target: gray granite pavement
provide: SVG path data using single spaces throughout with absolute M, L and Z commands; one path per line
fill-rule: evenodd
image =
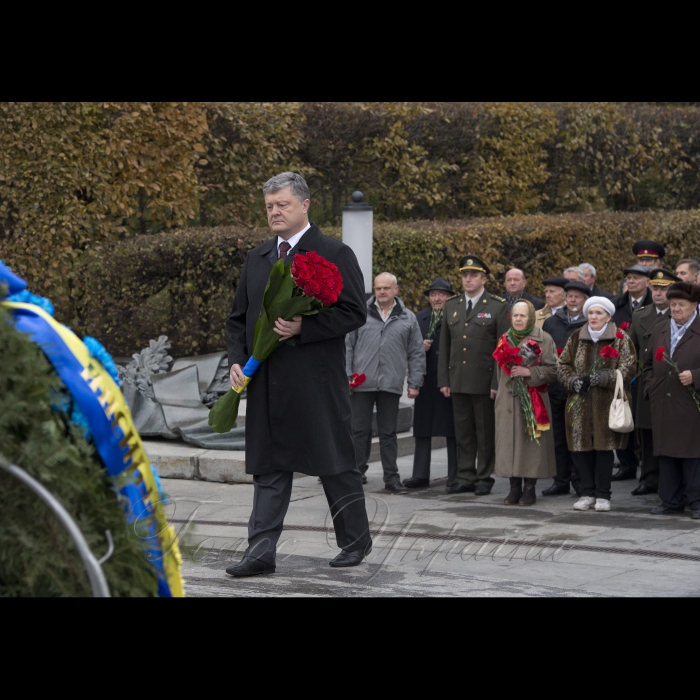
M 552 480 L 537 483 L 538 502 L 533 507 L 503 506 L 508 487 L 506 479 L 498 479 L 490 496 L 445 494 L 446 449 L 433 450 L 433 478 L 430 487 L 401 496 L 383 492 L 380 463 L 371 463 L 365 492 L 375 548 L 363 565 L 349 569 L 332 569 L 327 562 L 339 552 L 329 522 L 325 495 L 315 476 L 295 478 L 292 498 L 278 550 L 277 571 L 273 575 L 234 580 L 223 570 L 241 558 L 252 501 L 252 484 L 233 484 L 163 478 L 164 488 L 170 499 L 167 511 L 180 534 L 185 559 L 183 569 L 188 596 L 331 596 L 416 597 L 509 596 L 579 597 L 600 596 L 694 596 L 700 594 L 700 522 L 691 520 L 689 512 L 676 516 L 651 516 L 648 510 L 659 502 L 657 496 L 631 497 L 636 481 L 613 482 L 612 512 L 573 512 L 574 496 L 540 497 L 540 493 Z M 399 458 L 401 477 L 411 476 L 412 455 Z

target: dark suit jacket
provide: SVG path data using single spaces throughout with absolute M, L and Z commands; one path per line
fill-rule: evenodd
M 675 371 L 664 361 L 656 361 L 655 356 L 659 346 L 670 351 L 670 319 L 657 324 L 652 331 L 643 369 L 643 393 L 650 399 L 652 423 L 654 455 L 678 458 L 697 458 L 700 454 L 700 413 L 688 389 L 682 385 Z M 700 318 L 696 317 L 679 342 L 672 357 L 680 371 L 691 370 L 693 378 L 693 388 L 700 395 Z
M 452 398 L 445 398 L 439 390 L 437 381 L 438 367 L 438 360 L 440 349 L 440 335 L 443 318 L 437 325 L 430 350 L 426 354 L 426 373 L 423 385 L 418 396 L 415 400 L 414 411 L 413 433 L 415 437 L 455 436 Z M 432 309 L 430 307 L 417 313 L 416 317 L 424 339 L 429 330 Z
M 599 288 L 597 284 L 593 284 L 595 285 L 591 288 L 591 296 L 601 296 L 612 300 L 615 295 Z
M 631 324 L 633 312 L 629 293 L 626 292 L 611 300 L 616 307 L 616 311 L 613 317 L 615 324 L 619 327 L 621 323 L 626 322 Z M 651 291 L 648 287 L 646 292 L 638 308 L 653 304 Z
M 282 343 L 257 371 L 247 389 L 246 434 L 246 473 L 261 474 L 277 470 L 300 472 L 313 475 L 337 474 L 356 467 L 351 430 L 351 413 L 348 384 L 345 368 L 345 335 L 363 325 L 366 320 L 363 277 L 353 251 L 345 244 L 324 235 L 313 223 L 286 258 L 290 264 L 295 254 L 313 251 L 337 265 L 343 278 L 343 289 L 335 306 L 314 316 L 303 317 L 301 332 L 294 345 Z M 235 295 L 231 314 L 226 323 L 229 364 L 244 365 L 251 354 L 255 328 L 270 271 L 277 258 L 276 237 L 248 252 Z
M 524 291 L 520 298 L 531 302 L 536 310 L 541 310 L 545 305 L 545 301 L 531 294 L 526 291 Z
M 657 324 L 669 320 L 669 313 L 668 308 L 662 316 L 657 313 L 656 308 L 653 304 L 641 307 L 634 312 L 631 326 L 628 332 L 637 352 L 638 362 L 642 367 L 648 352 L 651 333 Z M 635 428 L 652 430 L 650 402 L 645 397 L 643 391 L 637 391 L 637 399 L 635 421 Z

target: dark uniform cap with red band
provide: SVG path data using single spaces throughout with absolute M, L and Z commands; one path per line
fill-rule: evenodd
M 660 244 L 651 240 L 642 240 L 634 243 L 632 250 L 637 257 L 644 258 L 662 259 L 665 255 L 665 248 Z

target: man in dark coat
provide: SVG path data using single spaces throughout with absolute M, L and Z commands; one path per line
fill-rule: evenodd
M 280 346 L 263 362 L 247 388 L 246 440 L 246 473 L 254 475 L 253 507 L 248 527 L 249 545 L 240 563 L 225 570 L 233 576 L 248 576 L 274 572 L 276 547 L 290 499 L 294 472 L 321 476 L 341 553 L 329 563 L 333 566 L 355 566 L 372 549 L 360 472 L 356 469 L 351 427 L 351 409 L 345 365 L 345 335 L 363 325 L 366 319 L 363 277 L 353 251 L 341 242 L 326 236 L 307 218 L 310 199 L 307 183 L 296 173 L 284 172 L 272 178 L 263 186 L 269 226 L 275 237 L 248 252 L 226 326 L 231 383 L 234 388 L 244 386 L 243 366 L 251 355 L 255 330 L 269 273 L 278 257 L 290 264 L 294 255 L 312 251 L 338 266 L 344 286 L 335 306 L 316 315 L 275 320 L 275 330 L 280 336 Z
M 507 271 L 505 277 L 505 299 L 512 307 L 518 300 L 523 299 L 531 302 L 536 310 L 541 310 L 545 305 L 545 301 L 529 293 L 525 290 L 527 283 L 524 272 L 516 267 Z
M 510 307 L 504 299 L 487 292 L 484 285 L 490 270 L 482 259 L 474 255 L 465 255 L 460 261 L 460 271 L 462 276 L 463 292 L 445 302 L 440 341 L 441 352 L 438 357 L 438 386 L 445 397 L 452 397 L 458 456 L 457 484 L 450 487 L 448 493 L 474 492 L 478 496 L 489 495 L 494 483 L 492 475 L 495 464 L 495 399 L 497 392 L 496 362 L 492 355 L 500 338 L 510 327 Z
M 648 347 L 652 331 L 658 323 L 669 320 L 669 304 L 666 296 L 669 285 L 681 280 L 669 270 L 661 269 L 651 269 L 650 286 L 653 304 L 646 306 L 642 306 L 634 312 L 631 326 L 628 332 L 635 346 L 640 365 L 642 365 L 648 353 Z M 635 426 L 641 449 L 642 463 L 639 484 L 631 493 L 636 496 L 656 493 L 658 489 L 658 459 L 653 452 L 653 438 L 650 405 L 643 392 L 638 390 L 637 395 Z
M 650 401 L 655 454 L 659 460 L 659 494 L 663 504 L 652 509 L 650 513 L 662 515 L 683 513 L 683 496 L 684 490 L 694 518 L 700 520 L 700 411 L 689 389 L 694 389 L 696 396 L 700 393 L 700 318 L 697 313 L 700 296 L 700 285 L 678 282 L 669 286 L 667 294 L 672 319 L 658 323 L 652 331 L 643 369 L 643 391 Z M 656 355 L 662 352 L 674 362 L 679 372 Z
M 555 457 L 557 473 L 551 486 L 542 491 L 543 496 L 564 495 L 570 493 L 570 484 L 574 486 L 577 496 L 581 493 L 580 480 L 573 464 L 566 437 L 566 406 L 568 393 L 558 380 L 549 384 L 548 390 L 552 414 L 551 419 L 555 450 Z M 583 306 L 590 295 L 590 289 L 586 283 L 578 281 L 570 281 L 564 286 L 565 294 L 565 305 L 544 322 L 543 330 L 552 337 L 559 355 L 574 332 L 588 321 L 583 313 Z
M 627 291 L 612 300 L 616 308 L 613 320 L 617 327 L 623 329 L 631 327 L 633 313 L 639 308 L 652 304 L 652 298 L 651 291 L 648 286 L 650 273 L 650 268 L 645 265 L 636 264 L 625 269 L 624 272 Z M 616 451 L 620 464 L 619 469 L 612 477 L 613 481 L 637 478 L 637 470 L 639 463 L 637 453 L 637 442 L 635 431 L 629 433 L 629 438 L 626 449 Z M 635 380 L 632 384 L 632 411 L 635 418 L 639 382 Z
M 584 262 L 579 265 L 579 268 L 583 271 L 584 275 L 583 282 L 589 287 L 590 291 L 589 296 L 601 296 L 605 298 L 612 299 L 615 295 L 599 288 L 596 282 L 597 276 L 596 268 L 590 263 Z
M 404 480 L 403 484 L 408 488 L 417 488 L 429 486 L 431 454 L 431 437 L 436 436 L 445 436 L 447 441 L 448 478 L 447 489 L 457 483 L 456 477 L 457 467 L 457 451 L 454 428 L 454 421 L 451 398 L 445 397 L 438 388 L 437 375 L 438 356 L 444 304 L 453 294 L 450 284 L 445 278 L 437 277 L 424 293 L 429 298 L 430 307 L 418 312 L 416 316 L 422 335 L 426 361 L 426 375 L 421 390 L 414 403 L 413 424 L 413 432 L 415 443 L 413 470 L 412 477 Z

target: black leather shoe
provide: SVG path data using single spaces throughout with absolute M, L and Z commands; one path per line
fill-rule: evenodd
M 491 492 L 491 487 L 486 485 L 481 484 L 475 487 L 475 495 L 478 496 L 482 496 L 489 495 Z
M 658 489 L 649 487 L 643 484 L 641 484 L 630 493 L 634 496 L 643 495 L 654 494 L 658 493 Z
M 633 468 L 620 468 L 616 473 L 612 475 L 612 481 L 617 481 L 631 479 L 636 479 L 636 474 L 637 470 Z
M 243 577 L 274 573 L 276 569 L 275 566 L 254 558 L 244 557 L 239 563 L 226 569 L 226 573 L 235 577 Z
M 395 482 L 393 483 L 385 484 L 384 490 L 393 493 L 400 494 L 404 494 L 408 493 L 408 489 L 400 482 Z
M 460 483 L 451 486 L 446 489 L 446 492 L 450 494 L 456 494 L 470 492 L 475 492 L 475 486 L 467 486 Z
M 650 513 L 656 515 L 675 515 L 684 513 L 684 508 L 673 508 L 661 505 L 651 509 Z
M 429 479 L 419 478 L 415 477 L 411 477 L 404 480 L 403 485 L 408 488 L 421 488 L 428 487 L 430 483 Z
M 362 548 L 351 552 L 344 550 L 328 563 L 332 567 L 347 567 L 356 566 L 360 564 L 366 556 L 370 554 L 372 550 L 372 546 L 371 544 L 365 549 Z
M 547 488 L 542 491 L 542 496 L 567 495 L 570 493 L 570 488 L 568 484 L 559 484 L 555 482 L 554 484 Z
M 693 510 L 691 514 L 691 518 L 700 520 L 700 510 Z

